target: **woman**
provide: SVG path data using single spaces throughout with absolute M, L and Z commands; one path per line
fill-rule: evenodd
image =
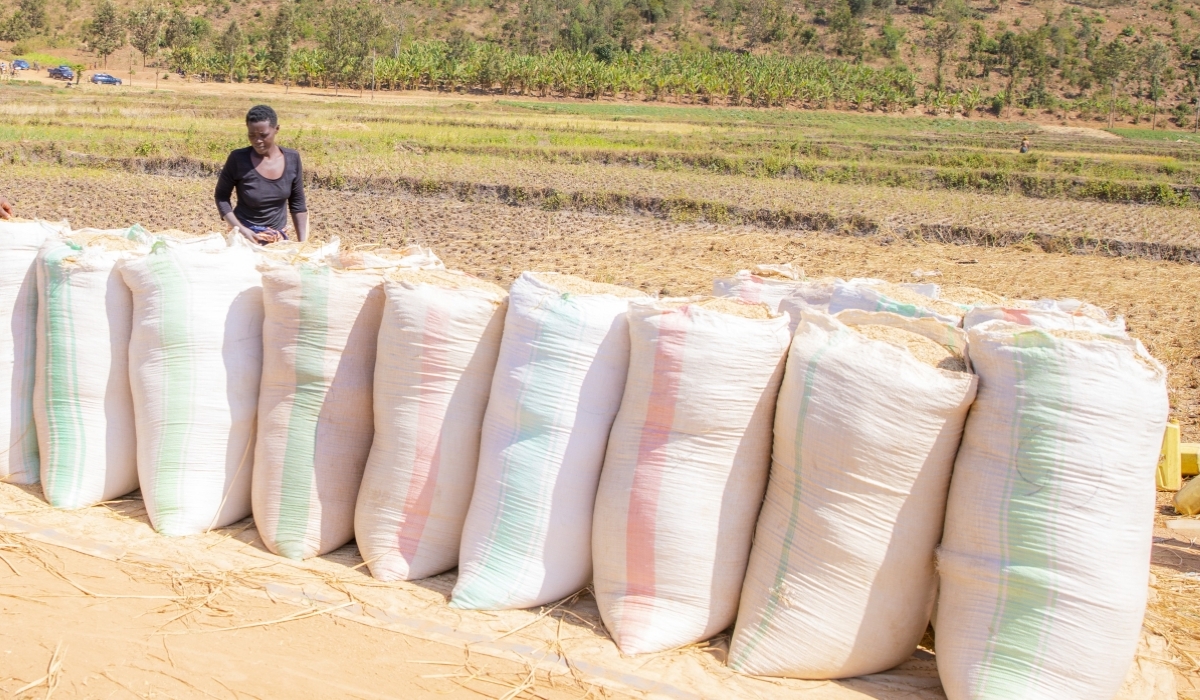
M 305 241 L 308 236 L 308 220 L 300 155 L 296 150 L 278 147 L 275 142 L 279 129 L 277 114 L 270 106 L 258 105 L 248 111 L 246 121 L 250 147 L 232 151 L 218 179 L 215 195 L 218 210 L 226 222 L 252 242 L 265 244 L 288 239 L 288 215 L 290 211 L 298 241 Z M 230 196 L 236 188 L 238 205 L 231 207 Z

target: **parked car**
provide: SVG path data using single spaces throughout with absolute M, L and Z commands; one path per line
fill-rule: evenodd
M 49 69 L 49 77 L 62 80 L 71 81 L 75 79 L 75 75 L 70 66 L 63 65 Z
M 12 65 L 14 71 L 21 70 L 30 70 L 30 65 L 27 60 L 23 59 L 15 59 Z
M 115 77 L 105 73 L 96 73 L 91 76 L 90 81 L 95 84 L 122 85 L 122 80 Z

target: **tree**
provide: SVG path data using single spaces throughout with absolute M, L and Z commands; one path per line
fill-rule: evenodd
M 836 35 L 836 50 L 839 55 L 861 59 L 863 54 L 863 46 L 865 39 L 865 35 L 862 23 L 853 13 L 849 4 L 846 0 L 842 0 L 835 9 L 830 18 L 829 23 L 830 30 Z
M 935 54 L 935 90 L 939 92 L 944 89 L 944 68 L 948 55 L 956 48 L 962 31 L 967 9 L 961 0 L 947 0 L 933 18 L 926 21 L 924 43 Z
M 83 30 L 84 38 L 88 48 L 100 56 L 106 66 L 108 56 L 125 44 L 126 36 L 125 28 L 115 8 L 110 0 L 102 0 L 94 9 L 92 18 L 85 23 Z
M 200 42 L 211 34 L 211 25 L 202 17 L 190 18 L 176 8 L 165 23 L 163 34 L 163 44 L 174 51 L 197 46 Z
M 1159 41 L 1152 41 L 1143 45 L 1138 57 L 1139 68 L 1143 75 L 1148 76 L 1149 80 L 1149 95 L 1153 103 L 1154 111 L 1152 119 L 1152 129 L 1156 128 L 1156 124 L 1159 102 L 1166 92 L 1163 86 L 1164 73 L 1169 70 L 1171 57 L 1169 49 Z
M 347 83 L 361 78 L 361 72 L 367 68 L 367 59 L 375 40 L 381 36 L 385 27 L 381 17 L 367 2 L 360 2 L 354 5 L 343 3 L 333 3 L 327 13 L 326 29 L 321 39 L 326 76 L 334 80 L 335 89 Z
M 1091 69 L 1098 83 L 1110 85 L 1110 98 L 1109 125 L 1112 126 L 1115 110 L 1117 86 L 1132 67 L 1134 62 L 1131 49 L 1117 38 L 1113 40 L 1096 50 L 1093 57 Z
M 278 82 L 281 78 L 287 83 L 291 73 L 291 63 L 293 51 L 293 17 L 289 4 L 283 3 L 280 8 L 275 18 L 267 38 L 267 49 L 266 54 L 268 67 L 273 80 Z
M 44 31 L 48 26 L 48 20 L 46 10 L 46 0 L 20 0 L 16 11 L 0 28 L 0 38 L 9 41 L 19 41 Z
M 222 34 L 218 42 L 218 48 L 222 57 L 226 62 L 228 81 L 232 82 L 238 59 L 244 51 L 247 43 L 246 38 L 236 20 L 231 20 L 226 30 Z
M 129 32 L 129 41 L 142 55 L 144 68 L 147 63 L 147 58 L 156 55 L 163 42 L 164 28 L 167 18 L 167 14 L 163 8 L 149 5 L 144 5 L 131 11 L 127 20 L 127 25 Z

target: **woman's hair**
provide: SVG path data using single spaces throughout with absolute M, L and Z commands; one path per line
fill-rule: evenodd
M 264 105 L 256 105 L 249 110 L 246 116 L 246 123 L 249 124 L 263 122 L 269 122 L 271 127 L 278 127 L 278 118 L 276 113 L 270 106 Z

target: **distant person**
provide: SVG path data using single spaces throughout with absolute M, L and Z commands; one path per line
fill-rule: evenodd
M 218 179 L 215 194 L 217 208 L 226 222 L 252 242 L 265 244 L 288 239 L 288 215 L 290 211 L 297 241 L 306 241 L 308 236 L 308 220 L 301 159 L 298 151 L 280 147 L 274 142 L 279 131 L 278 115 L 270 106 L 259 105 L 250 109 L 245 117 L 250 147 L 235 150 L 230 153 Z M 231 195 L 236 189 L 237 207 L 231 205 Z
M 1019 150 L 1020 154 L 1027 154 L 1031 149 L 1031 145 L 1028 137 L 1024 137 L 1020 145 Z
M 0 219 L 11 219 L 14 214 L 13 208 L 7 199 L 2 195 L 0 195 Z

